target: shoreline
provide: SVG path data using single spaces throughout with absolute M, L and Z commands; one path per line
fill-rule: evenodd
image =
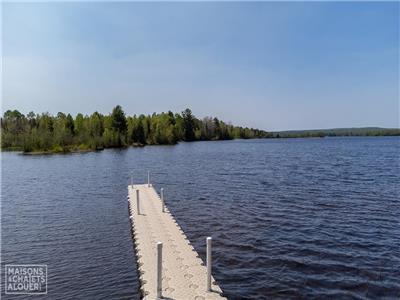
M 72 150 L 63 151 L 55 150 L 42 150 L 27 152 L 25 152 L 21 149 L 16 147 L 10 148 L 0 148 L 0 153 L 5 152 L 21 152 L 18 154 L 28 156 L 51 155 L 57 155 L 80 154 L 92 152 L 98 152 L 109 149 L 118 149 L 139 148 L 143 148 L 149 146 L 174 146 L 180 143 L 211 142 L 225 141 L 252 140 L 281 140 L 288 139 L 292 140 L 297 139 L 308 139 L 312 140 L 326 138 L 359 138 L 366 137 L 364 138 L 389 137 L 399 137 L 399 135 L 355 135 L 351 136 L 347 135 L 341 136 L 324 136 L 318 137 L 314 136 L 300 137 L 272 137 L 264 138 L 242 139 L 211 140 L 199 140 L 187 142 L 183 141 L 173 144 L 135 144 L 126 146 L 116 147 L 104 147 L 96 149 L 79 149 L 75 148 Z

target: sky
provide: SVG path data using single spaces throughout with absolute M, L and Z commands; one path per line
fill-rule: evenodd
M 399 127 L 399 2 L 393 2 L 214 2 L 150 2 L 90 3 L 86 2 L 48 3 L 2 3 L 2 110 L 17 109 L 26 115 L 29 111 L 56 113 L 60 111 L 75 115 L 79 112 L 90 114 L 95 111 L 108 114 L 118 103 L 128 115 L 168 111 L 180 112 L 189 106 L 197 117 L 214 116 L 233 124 L 271 130 L 308 129 L 369 126 Z

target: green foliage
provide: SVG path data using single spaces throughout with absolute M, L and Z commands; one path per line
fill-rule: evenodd
M 183 136 L 184 134 L 183 140 L 186 141 L 194 141 L 195 139 L 195 132 L 196 128 L 194 118 L 190 109 L 186 109 L 186 110 L 182 112 L 183 124 Z
M 65 152 L 63 148 L 59 145 L 54 145 L 51 150 L 51 152 L 56 153 L 61 153 Z
M 81 151 L 96 150 L 105 148 L 124 147 L 129 145 L 140 146 L 146 145 L 175 144 L 180 141 L 213 140 L 221 140 L 237 138 L 261 138 L 268 137 L 268 133 L 261 130 L 238 127 L 233 126 L 217 119 L 208 117 L 201 120 L 196 118 L 188 108 L 180 114 L 171 112 L 148 115 L 131 116 L 127 117 L 119 104 L 113 109 L 111 114 L 105 115 L 95 112 L 89 116 L 78 113 L 74 119 L 71 115 L 60 112 L 54 117 L 48 113 L 37 114 L 30 112 L 25 116 L 16 110 L 7 110 L 1 119 L 2 149 L 22 150 L 26 152 L 52 152 L 61 153 L 73 151 Z
M 310 130 L 286 131 L 272 133 L 273 137 L 296 138 L 321 137 L 330 136 L 328 137 L 341 136 L 400 136 L 400 129 L 392 128 L 365 127 L 363 128 L 342 128 L 332 129 Z
M 117 132 L 122 134 L 126 133 L 127 127 L 125 114 L 122 109 L 121 106 L 117 105 L 113 110 L 111 116 L 111 126 L 113 130 Z
M 323 130 L 291 131 L 268 133 L 262 130 L 234 126 L 226 123 L 216 118 L 206 117 L 201 120 L 196 118 L 188 108 L 180 114 L 171 112 L 148 115 L 130 116 L 126 117 L 124 112 L 120 106 L 116 106 L 110 115 L 105 115 L 95 112 L 89 116 L 79 113 L 74 119 L 71 115 L 60 112 L 54 117 L 48 113 L 36 114 L 30 111 L 26 116 L 16 110 L 7 110 L 1 119 L 1 145 L 3 150 L 21 150 L 25 152 L 50 152 L 63 153 L 73 151 L 80 151 L 97 150 L 105 148 L 122 147 L 130 145 L 137 146 L 163 144 L 175 144 L 180 141 L 215 140 L 242 139 L 276 137 L 312 137 L 335 136 L 367 136 L 400 135 L 400 129 L 368 128 L 352 128 Z

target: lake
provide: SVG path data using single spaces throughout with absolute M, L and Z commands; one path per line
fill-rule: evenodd
M 167 205 L 204 261 L 205 257 L 205 240 L 207 236 L 213 236 L 213 275 L 229 299 L 378 299 L 400 299 L 400 137 L 338 137 L 314 139 L 279 139 L 181 143 L 175 146 L 152 146 L 78 154 L 38 156 L 26 156 L 15 153 L 2 153 L 2 264 L 48 264 L 48 294 L 37 299 L 138 299 L 138 280 L 126 197 L 131 174 L 135 183 L 146 182 L 148 169 L 156 190 L 164 186 Z M 4 299 L 24 299 L 24 296 L 3 295 Z M 4 267 L 2 267 L 2 286 L 4 283 Z

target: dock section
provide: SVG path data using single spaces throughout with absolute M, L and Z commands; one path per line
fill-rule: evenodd
M 164 204 L 163 196 L 159 196 L 151 184 L 143 184 L 139 185 L 129 185 L 128 190 L 128 200 L 134 243 L 138 260 L 139 276 L 143 299 L 179 299 L 186 300 L 227 299 L 221 296 L 222 292 L 218 285 L 216 285 L 213 278 L 206 274 L 211 274 L 211 239 L 207 239 L 208 267 L 204 264 L 190 243 L 183 231 Z

